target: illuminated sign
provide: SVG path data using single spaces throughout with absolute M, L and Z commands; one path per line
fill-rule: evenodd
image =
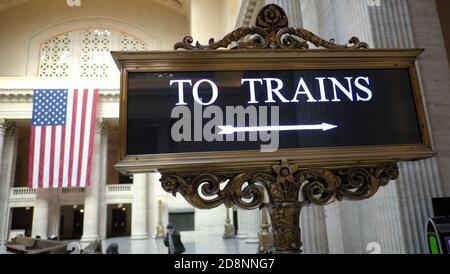
M 347 53 L 336 51 L 286 51 L 264 54 L 260 51 L 238 52 L 174 52 L 172 57 L 169 52 L 140 54 L 114 53 L 114 57 L 122 70 L 121 136 L 122 140 L 122 163 L 130 164 L 125 170 L 129 172 L 133 161 L 156 168 L 168 165 L 182 165 L 194 159 L 199 163 L 229 161 L 233 159 L 256 163 L 277 157 L 297 158 L 306 162 L 309 156 L 320 160 L 321 155 L 311 155 L 314 151 L 323 153 L 323 157 L 331 157 L 338 162 L 379 160 L 384 156 L 386 160 L 417 159 L 432 156 L 414 62 L 419 51 L 403 51 L 399 59 L 396 51 L 355 51 L 356 55 L 350 58 Z

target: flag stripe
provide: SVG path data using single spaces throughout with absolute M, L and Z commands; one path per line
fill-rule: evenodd
M 52 175 L 51 180 L 52 180 L 50 185 L 54 188 L 58 188 L 59 182 L 59 174 L 61 147 L 61 126 L 55 126 L 57 127 L 53 127 L 53 136 L 56 136 L 53 138 L 52 147 L 52 156 L 53 158 L 51 164 L 51 170 L 53 174 Z
M 50 126 L 45 126 L 46 130 L 44 134 L 46 134 L 45 138 L 44 147 L 44 160 L 43 181 L 43 187 L 45 188 L 49 188 L 50 167 L 51 151 L 51 143 L 53 138 L 52 133 L 52 127 Z
M 56 132 L 55 127 L 51 126 L 50 128 L 51 132 L 51 138 L 52 136 L 50 143 L 50 153 L 49 158 L 50 156 L 49 165 L 48 186 L 49 188 L 53 186 L 53 182 L 54 160 L 54 155 L 55 151 L 54 147 L 55 147 Z
M 35 131 L 34 155 L 34 159 L 33 164 L 34 168 L 32 173 L 33 179 L 33 187 L 35 188 L 39 187 L 39 169 L 40 157 L 40 153 L 41 135 L 42 127 L 38 127 Z
M 59 172 L 58 187 L 62 187 L 63 185 L 64 168 L 65 150 L 66 129 L 66 126 L 62 126 L 61 129 L 61 154 Z
M 70 158 L 69 165 L 69 173 L 68 177 L 69 181 L 69 186 L 72 187 L 76 186 L 76 181 L 74 186 L 73 184 L 73 179 L 72 175 L 73 171 L 73 162 L 75 161 L 74 157 L 74 153 L 76 150 L 74 151 L 74 147 L 76 135 L 76 119 L 78 107 L 78 90 L 75 90 L 73 95 L 72 118 L 71 116 L 72 122 L 71 134 L 70 147 L 70 151 L 69 160 Z
M 80 182 L 82 187 L 86 187 L 87 184 L 86 179 L 87 163 L 89 151 L 89 147 L 90 143 L 89 141 L 90 131 L 86 130 L 84 130 L 81 136 L 83 139 L 82 154 L 82 158 L 80 172 Z M 90 92 L 87 97 L 86 110 L 85 109 L 86 113 L 85 118 L 83 122 L 84 126 L 85 129 L 89 129 L 90 127 L 92 111 L 92 103 L 94 95 L 94 93 Z M 87 93 L 87 91 L 84 92 Z
M 75 94 L 76 90 L 69 90 L 67 98 L 67 104 L 66 127 L 65 125 L 66 132 L 64 141 L 65 143 L 65 154 L 63 170 L 64 170 L 63 181 L 63 187 L 68 187 L 69 185 L 70 172 L 71 158 L 72 148 L 71 144 L 72 144 L 73 121 L 73 117 L 72 115 L 74 110 L 74 106 L 76 106 L 76 98 Z
M 42 127 L 40 134 L 41 136 L 41 141 L 39 151 L 40 149 L 39 156 L 40 154 L 39 161 L 39 183 L 38 181 L 39 188 L 43 188 L 43 181 L 45 156 L 45 152 L 46 134 L 46 127 Z
M 80 155 L 79 155 L 77 167 L 78 167 L 78 171 L 77 175 L 78 179 L 78 187 L 85 187 L 85 182 L 81 176 L 82 174 L 82 163 L 84 156 L 84 143 L 86 116 L 86 111 L 88 96 L 88 91 L 84 89 L 83 96 L 83 100 L 81 121 L 80 124 L 81 128 L 79 136 L 80 140 L 79 149 Z
M 80 148 L 79 150 L 80 140 L 81 123 L 83 112 L 82 114 L 83 102 L 83 96 L 84 92 L 80 91 L 79 90 L 78 95 L 77 102 L 81 102 L 77 104 L 76 116 L 76 120 L 74 142 L 73 166 L 72 167 L 72 186 L 75 187 L 79 187 L 78 172 L 78 166 L 80 154 Z
M 33 188 L 34 187 L 33 182 L 33 175 L 34 169 L 33 171 L 34 161 L 34 156 L 35 136 L 35 129 L 32 125 L 30 133 L 29 150 L 28 172 L 28 186 L 29 188 Z

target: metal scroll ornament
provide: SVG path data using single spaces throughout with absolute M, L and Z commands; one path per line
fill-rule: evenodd
M 303 28 L 299 28 L 289 27 L 287 15 L 282 8 L 274 4 L 270 4 L 262 8 L 256 19 L 256 25 L 253 27 L 242 27 L 235 30 L 227 35 L 221 40 L 216 42 L 211 38 L 208 45 L 202 45 L 198 42 L 194 45 L 192 36 L 186 36 L 183 41 L 175 44 L 174 49 L 201 50 L 213 50 L 221 48 L 236 49 L 263 49 L 267 48 L 272 49 L 309 49 L 309 42 L 317 47 L 329 49 L 365 49 L 369 47 L 367 43 L 361 41 L 356 37 L 351 38 L 348 45 L 343 45 L 337 44 L 333 41 L 328 41 Z
M 203 209 L 209 209 L 224 204 L 228 207 L 238 206 L 244 209 L 253 209 L 267 207 L 272 221 L 274 247 L 277 253 L 301 253 L 301 244 L 299 221 L 301 209 L 305 206 L 312 204 L 323 206 L 342 199 L 361 200 L 372 197 L 380 187 L 387 185 L 389 181 L 398 179 L 399 173 L 397 164 L 382 165 L 370 167 L 359 167 L 340 169 L 303 169 L 297 165 L 293 165 L 285 160 L 278 165 L 272 166 L 270 171 L 247 171 L 224 173 L 191 173 L 175 174 L 162 172 L 161 184 L 164 190 L 175 195 L 181 193 L 187 201 L 195 207 Z
M 269 204 L 284 203 L 296 203 L 300 200 L 301 205 L 313 204 L 323 206 L 331 203 L 336 200 L 362 200 L 372 197 L 380 187 L 387 185 L 389 181 L 398 179 L 399 173 L 397 164 L 374 166 L 376 167 L 359 167 L 343 169 L 303 169 L 296 165 L 292 165 L 284 160 L 278 165 L 272 166 L 272 171 L 248 171 L 233 173 L 225 173 L 221 174 L 211 173 L 175 174 L 162 174 L 161 182 L 164 190 L 175 195 L 180 192 L 191 205 L 204 209 L 211 209 L 223 204 L 230 208 L 235 205 L 245 209 L 256 209 L 265 205 L 265 198 L 267 194 Z

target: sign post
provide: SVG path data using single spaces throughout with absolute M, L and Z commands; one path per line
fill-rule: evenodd
M 219 41 L 210 40 L 209 45 L 193 45 L 191 36 L 175 45 L 175 49 L 187 49 L 183 51 L 132 53 L 118 52 L 112 53 L 122 73 L 120 124 L 121 160 L 115 167 L 122 173 L 160 172 L 162 187 L 172 194 L 180 193 L 191 204 L 200 208 L 213 208 L 223 204 L 230 208 L 235 205 L 245 209 L 268 208 L 274 233 L 274 245 L 277 253 L 300 253 L 301 249 L 299 215 L 302 208 L 312 204 L 322 206 L 341 199 L 360 200 L 370 198 L 382 187 L 399 176 L 397 162 L 424 159 L 433 155 L 415 64 L 416 58 L 423 50 L 370 50 L 367 44 L 353 37 L 348 45 L 340 45 L 325 40 L 302 28 L 290 28 L 284 11 L 276 5 L 267 5 L 259 13 L 255 27 L 245 27 L 237 29 Z M 325 49 L 308 50 L 310 43 Z M 220 48 L 226 48 L 234 50 L 215 50 Z

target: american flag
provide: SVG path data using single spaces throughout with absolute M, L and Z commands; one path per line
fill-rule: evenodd
M 97 107 L 98 90 L 56 89 L 34 90 L 33 99 L 33 108 L 30 141 L 28 175 L 28 187 L 33 188 L 85 187 L 90 185 L 90 180 L 93 145 Z

